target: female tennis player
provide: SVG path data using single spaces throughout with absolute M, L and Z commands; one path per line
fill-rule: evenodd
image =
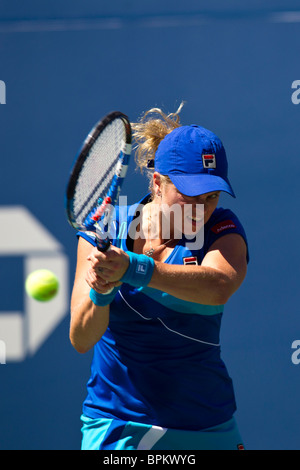
M 70 340 L 77 351 L 83 353 L 94 348 L 90 379 L 87 384 L 87 396 L 83 404 L 82 425 L 82 449 L 155 450 L 231 450 L 243 448 L 243 442 L 234 417 L 236 405 L 232 381 L 220 355 L 220 326 L 225 304 L 243 282 L 247 271 L 248 251 L 246 235 L 238 217 L 230 210 L 217 207 L 222 191 L 236 197 L 228 179 L 226 154 L 220 139 L 211 131 L 196 125 L 182 126 L 179 117 L 180 107 L 176 112 L 167 115 L 158 108 L 147 111 L 133 128 L 136 145 L 136 159 L 138 167 L 147 171 L 150 176 L 150 192 L 134 205 L 117 207 L 111 248 L 105 253 L 97 251 L 94 233 L 79 233 L 77 267 L 71 302 Z

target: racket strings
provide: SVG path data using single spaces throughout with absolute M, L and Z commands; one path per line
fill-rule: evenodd
M 108 191 L 110 187 L 111 180 L 110 176 L 111 170 L 115 168 L 113 164 L 106 174 L 105 180 L 97 183 L 96 186 L 93 186 L 93 190 L 89 193 L 82 195 L 80 187 L 80 193 L 78 188 L 75 193 L 75 202 L 77 196 L 77 200 L 78 199 L 75 210 L 77 215 L 77 219 L 79 218 L 84 221 L 86 217 L 97 204 L 99 199 L 104 198 Z M 81 206 L 79 205 L 81 201 Z
M 118 118 L 105 128 L 93 144 L 82 168 L 78 179 L 74 197 L 74 213 L 78 224 L 82 225 L 87 216 L 98 204 L 98 200 L 105 197 L 113 179 L 119 159 L 119 154 L 123 147 L 125 140 L 125 132 L 123 122 Z

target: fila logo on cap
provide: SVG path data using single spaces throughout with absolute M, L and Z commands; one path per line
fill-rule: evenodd
M 216 169 L 216 159 L 215 154 L 202 154 L 203 167 L 207 169 L 212 168 L 212 169 Z

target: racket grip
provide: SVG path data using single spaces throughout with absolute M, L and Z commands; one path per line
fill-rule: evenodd
M 109 237 L 108 237 L 104 240 L 105 239 L 101 239 L 97 237 L 96 236 L 97 248 L 98 250 L 102 252 L 107 252 L 105 251 L 109 250 L 111 243 Z
M 97 247 L 98 251 L 105 252 L 109 250 L 111 245 L 110 238 L 109 240 L 108 236 L 106 240 L 100 239 L 97 236 Z M 113 290 L 115 288 L 111 288 L 111 289 L 101 295 L 106 295 L 110 294 Z

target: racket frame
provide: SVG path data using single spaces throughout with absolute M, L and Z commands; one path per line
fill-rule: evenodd
M 113 111 L 100 120 L 91 130 L 82 145 L 78 153 L 69 177 L 69 181 L 66 190 L 66 210 L 67 218 L 71 226 L 79 231 L 93 231 L 96 235 L 97 248 L 103 252 L 109 249 L 110 244 L 109 231 L 112 213 L 112 208 L 116 203 L 120 193 L 121 187 L 127 172 L 131 152 L 132 142 L 132 135 L 130 122 L 127 116 L 119 111 Z M 123 147 L 120 151 L 115 173 L 112 180 L 108 193 L 99 206 L 97 204 L 92 210 L 96 209 L 95 213 L 89 219 L 88 225 L 78 223 L 74 214 L 73 203 L 77 182 L 84 164 L 94 144 L 107 126 L 115 119 L 122 119 L 125 131 L 125 141 Z M 105 213 L 105 226 L 101 227 L 99 223 L 103 217 Z

